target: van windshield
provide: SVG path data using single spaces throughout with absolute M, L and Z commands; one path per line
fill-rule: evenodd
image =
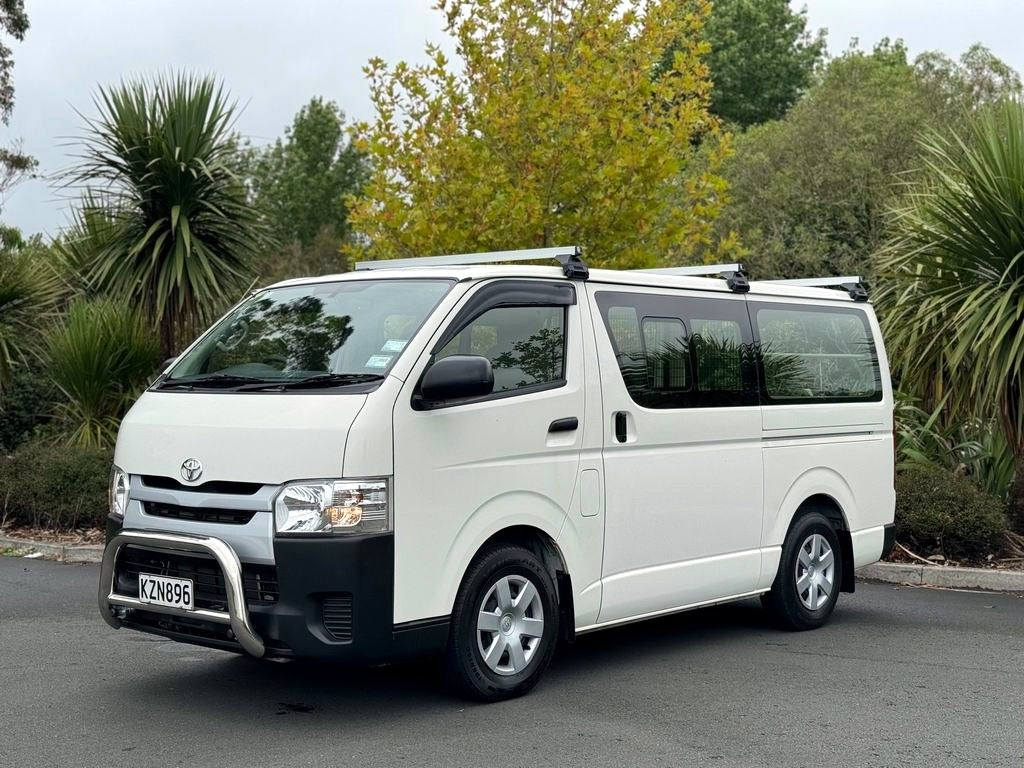
M 316 388 L 365 384 L 382 379 L 454 282 L 450 280 L 412 279 L 385 279 L 381 280 L 354 280 L 276 288 L 261 291 L 235 308 L 154 384 L 156 389 L 225 389 L 235 391 Z

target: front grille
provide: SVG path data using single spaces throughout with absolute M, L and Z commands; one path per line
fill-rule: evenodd
M 138 577 L 140 572 L 155 575 L 191 579 L 194 586 L 194 604 L 196 608 L 227 612 L 227 598 L 223 575 L 219 565 L 213 557 L 197 553 L 184 553 L 166 550 L 152 550 L 134 546 L 125 546 L 119 554 L 115 572 L 115 588 L 117 593 L 134 596 L 138 595 Z M 276 567 L 271 565 L 242 564 L 242 569 L 245 597 L 247 604 L 264 604 L 278 602 L 279 590 Z
M 250 510 L 210 509 L 146 501 L 144 505 L 145 513 L 152 516 L 202 522 L 241 525 L 247 524 L 257 512 Z
M 351 593 L 338 593 L 333 595 L 324 597 L 322 603 L 322 621 L 327 632 L 338 641 L 345 642 L 351 642 L 352 636 L 353 599 Z
M 220 494 L 249 495 L 256 494 L 263 486 L 259 483 L 253 483 L 215 480 L 192 486 L 186 485 L 170 477 L 147 475 L 141 475 L 142 484 L 148 487 L 172 490 Z

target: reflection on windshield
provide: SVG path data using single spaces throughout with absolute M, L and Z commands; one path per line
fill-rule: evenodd
M 218 341 L 211 358 L 214 369 L 227 369 L 256 361 L 262 361 L 284 370 L 327 371 L 331 354 L 342 346 L 353 332 L 351 315 L 327 315 L 321 298 L 313 296 L 303 296 L 279 303 L 269 296 L 258 297 L 244 308 L 227 338 Z
M 158 386 L 182 389 L 213 387 L 235 391 L 258 391 L 260 384 L 314 384 L 319 388 L 379 380 L 390 369 L 419 328 L 453 283 L 449 280 L 387 279 L 383 280 L 356 280 L 287 287 L 263 291 L 240 305 L 179 361 Z

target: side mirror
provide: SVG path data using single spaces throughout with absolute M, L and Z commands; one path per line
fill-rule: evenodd
M 440 401 L 484 396 L 493 392 L 494 378 L 491 363 L 486 357 L 470 355 L 454 355 L 442 359 L 433 364 L 424 374 L 420 387 L 420 393 L 424 401 Z

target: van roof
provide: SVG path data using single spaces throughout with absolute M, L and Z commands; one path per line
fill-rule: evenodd
M 497 278 L 532 278 L 569 280 L 558 266 L 512 265 L 421 266 L 366 270 L 313 277 L 303 277 L 279 282 L 268 287 L 281 287 L 354 280 L 405 279 L 416 278 L 441 278 L 459 281 L 474 281 Z M 596 269 L 590 269 L 587 282 L 628 286 L 643 286 L 731 293 L 724 279 L 713 277 L 661 274 L 639 270 Z M 788 297 L 853 303 L 854 299 L 845 291 L 828 288 L 796 285 L 789 283 L 751 280 L 749 295 Z

